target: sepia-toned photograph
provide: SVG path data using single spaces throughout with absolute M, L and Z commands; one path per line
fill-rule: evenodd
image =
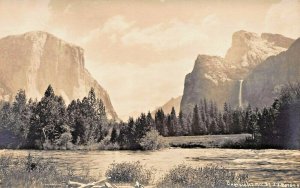
M 300 188 L 300 0 L 0 0 L 0 188 L 228 188 L 245 187 Z

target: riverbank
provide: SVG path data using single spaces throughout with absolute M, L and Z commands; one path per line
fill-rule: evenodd
M 142 165 L 140 161 L 132 162 L 128 162 L 112 163 L 105 172 L 105 178 L 99 180 L 89 174 L 89 168 L 86 169 L 82 168 L 82 173 L 77 173 L 72 167 L 68 166 L 64 168 L 59 167 L 59 164 L 53 159 L 46 159 L 39 157 L 33 157 L 30 153 L 25 157 L 14 158 L 10 155 L 0 155 L 0 187 L 35 187 L 39 188 L 46 187 L 99 187 L 105 188 L 130 187 L 140 188 L 143 187 L 155 187 L 159 188 L 172 187 L 182 188 L 187 187 L 234 187 L 233 184 L 242 184 L 248 182 L 248 174 L 239 174 L 232 170 L 217 166 L 194 167 L 183 164 L 174 167 L 163 175 L 163 177 L 156 181 L 154 179 L 155 169 Z
M 212 135 L 192 136 L 184 136 L 168 137 L 164 137 L 165 142 L 170 143 L 168 144 L 172 147 L 187 148 L 222 148 L 226 145 L 230 143 L 243 143 L 246 139 L 247 138 L 252 136 L 249 134 L 229 134 L 227 135 Z
M 229 134 L 225 135 L 210 135 L 188 136 L 161 137 L 164 144 L 164 148 L 170 146 L 171 147 L 186 148 L 227 148 L 238 149 L 239 147 L 244 148 L 241 145 L 245 142 L 247 138 L 251 137 L 251 134 Z M 102 142 L 86 145 L 75 145 L 70 143 L 63 147 L 45 147 L 44 150 L 125 150 L 119 146 L 118 143 L 110 143 L 107 139 Z M 0 150 L 1 149 L 23 149 L 18 147 L 18 143 L 14 143 L 10 144 L 5 143 L 5 137 L 0 137 L 0 141 L 4 141 L 0 145 Z M 1 147 L 2 144 L 8 146 L 7 148 L 3 146 Z M 30 149 L 28 148 L 22 148 L 25 149 Z
M 116 162 L 115 163 L 140 161 L 142 165 L 146 165 L 147 167 L 156 169 L 155 174 L 156 181 L 173 168 L 183 163 L 195 167 L 203 167 L 209 165 L 213 165 L 222 166 L 227 169 L 231 169 L 236 171 L 239 173 L 243 173 L 246 169 L 250 182 L 295 182 L 300 184 L 300 150 L 280 150 L 270 149 L 266 150 L 234 149 L 198 148 L 171 148 L 157 151 L 76 151 L 71 151 L 53 150 L 49 151 L 43 150 L 0 150 L 0 155 L 11 155 L 15 158 L 26 157 L 29 153 L 35 157 L 41 157 L 45 159 L 53 159 L 60 169 L 64 169 L 68 166 L 75 170 L 78 173 L 82 172 L 82 169 L 88 169 L 90 170 L 89 174 L 99 180 L 105 178 L 105 172 L 109 167 L 111 163 Z

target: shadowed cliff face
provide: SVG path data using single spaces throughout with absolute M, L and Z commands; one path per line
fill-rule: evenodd
M 232 39 L 232 45 L 229 49 L 225 57 L 226 58 L 204 55 L 199 55 L 195 63 L 193 71 L 186 76 L 183 97 L 181 103 L 181 110 L 186 113 L 190 113 L 195 104 L 198 104 L 202 98 L 210 99 L 216 101 L 219 107 L 223 109 L 224 102 L 228 102 L 235 107 L 237 107 L 239 103 L 240 81 L 246 79 L 253 71 L 255 72 L 256 67 L 264 64 L 266 59 L 271 56 L 277 55 L 288 49 L 285 47 L 290 45 L 293 40 L 280 35 L 269 34 L 267 33 L 261 35 L 245 31 L 239 31 L 234 33 Z M 241 99 L 244 107 L 247 103 L 245 99 L 244 92 L 246 85 L 243 84 Z
M 98 84 L 84 67 L 84 52 L 82 48 L 65 42 L 48 33 L 39 31 L 37 32 L 31 32 L 15 36 L 10 36 L 0 39 L 0 100 L 12 100 L 19 89 L 25 89 L 27 96 L 33 98 L 38 98 L 42 97 L 48 85 L 51 84 L 57 94 L 62 96 L 68 104 L 72 99 L 82 99 L 85 95 L 86 97 L 91 87 L 94 88 L 97 96 L 102 99 L 106 107 L 107 113 L 110 118 L 117 118 L 117 114 L 114 110 L 107 92 Z
M 289 83 L 300 82 L 300 37 L 292 44 L 288 50 L 279 54 L 275 56 L 270 57 L 261 64 L 256 67 L 245 79 L 244 84 L 244 96 L 245 102 L 257 107 L 261 107 L 272 104 L 273 101 L 280 91 L 283 85 Z
M 224 104 L 225 101 L 232 97 L 229 95 L 234 92 L 232 90 L 236 84 L 235 81 L 230 78 L 226 72 L 227 67 L 224 63 L 224 59 L 220 57 L 214 56 L 199 55 L 196 61 L 192 72 L 187 75 L 185 79 L 184 92 L 181 102 L 181 106 L 180 109 L 185 113 L 192 112 L 194 105 L 200 103 L 200 100 L 204 98 L 216 101 L 217 104 Z

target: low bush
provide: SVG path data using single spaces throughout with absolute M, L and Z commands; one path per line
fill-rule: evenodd
M 153 181 L 154 175 L 154 170 L 152 169 L 148 169 L 138 161 L 136 162 L 129 162 L 117 163 L 113 163 L 106 172 L 106 177 L 109 177 L 112 182 L 115 183 L 134 183 L 137 181 L 142 184 L 148 184 Z
M 83 182 L 85 181 L 87 182 L 92 180 L 90 178 L 78 175 L 75 175 L 74 170 L 68 167 L 64 170 L 59 170 L 55 164 L 52 159 L 43 159 L 39 157 L 33 157 L 29 154 L 26 158 L 14 158 L 12 155 L 0 156 L 0 173 L 1 187 L 13 187 L 17 188 L 26 187 L 35 187 L 37 188 L 51 186 L 57 186 L 61 187 L 66 186 L 66 183 L 70 180 L 74 181 L 79 180 Z
M 181 188 L 197 188 L 201 187 L 201 188 L 224 187 L 230 187 L 234 184 L 239 184 L 246 183 L 248 179 L 248 175 L 238 174 L 231 170 L 216 166 L 208 166 L 201 168 L 196 168 L 182 164 L 174 168 L 169 171 L 160 181 L 157 186 L 162 188 L 166 187 Z
M 226 140 L 222 143 L 220 145 L 221 148 L 239 149 L 261 149 L 265 147 L 263 147 L 250 137 L 248 137 L 244 140 L 235 141 L 235 142 L 231 140 Z
M 106 137 L 102 140 L 101 141 L 101 142 L 96 145 L 98 145 L 97 149 L 100 150 L 118 150 L 120 149 L 120 145 L 119 147 L 118 143 L 113 143 L 109 140 L 111 140 L 111 137 L 108 136 Z
M 159 135 L 158 131 L 151 129 L 153 130 L 148 131 L 144 137 L 140 140 L 140 145 L 143 150 L 156 150 L 164 148 L 169 146 L 168 143 L 166 143 L 161 135 Z

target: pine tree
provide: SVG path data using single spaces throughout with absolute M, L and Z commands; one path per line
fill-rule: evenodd
M 242 130 L 242 118 L 241 113 L 237 110 L 236 109 L 233 113 L 232 117 L 233 119 L 233 121 L 231 129 L 233 129 L 230 131 L 234 134 L 240 134 Z
M 135 123 L 133 118 L 129 118 L 128 123 L 128 128 L 126 132 L 127 134 L 128 142 L 128 146 L 134 149 L 138 147 L 139 138 L 136 137 L 136 128 Z
M 223 119 L 225 123 L 225 132 L 226 134 L 231 133 L 233 133 L 232 124 L 233 124 L 232 119 L 232 111 L 229 105 L 225 102 L 224 105 Z
M 115 127 L 113 127 L 111 135 L 110 142 L 115 143 L 116 143 L 118 139 L 117 130 Z
M 213 101 L 211 99 L 210 103 L 209 114 L 210 118 L 212 118 L 212 120 L 215 116 L 215 110 Z
M 210 125 L 210 128 L 209 133 L 212 134 L 219 134 L 220 132 L 220 130 L 215 119 L 213 119 Z
M 174 132 L 172 124 L 171 120 L 172 122 L 171 117 L 169 113 L 167 116 L 167 123 L 166 121 L 167 129 L 168 129 L 167 136 L 174 136 Z
M 181 128 L 181 132 L 180 135 L 188 135 L 189 132 L 188 129 L 187 125 L 185 121 L 184 116 L 182 111 L 180 111 L 178 117 L 178 123 Z
M 140 140 L 144 135 L 145 137 L 146 132 L 148 132 L 151 128 L 147 123 L 147 119 L 145 114 L 143 112 L 137 119 L 135 125 L 136 129 L 135 130 L 135 135 L 138 140 Z
M 127 146 L 129 142 L 128 137 L 129 136 L 127 132 L 128 131 L 128 127 L 125 123 L 121 122 L 120 124 L 120 128 L 119 135 L 117 141 L 119 145 L 123 148 L 127 148 L 125 147 Z
M 29 144 L 34 147 L 41 147 L 45 141 L 49 141 L 52 144 L 54 144 L 56 139 L 60 138 L 61 134 L 65 131 L 64 127 L 66 123 L 66 111 L 65 104 L 62 97 L 55 96 L 53 89 L 50 84 L 46 91 L 44 96 L 33 111 L 33 113 L 30 119 L 30 125 L 28 137 Z
M 149 125 L 150 127 L 155 129 L 155 124 L 151 114 L 150 111 L 149 111 L 146 118 L 147 123 L 148 127 Z
M 12 108 L 9 102 L 3 102 L 0 115 L 0 119 L 1 129 L 12 130 L 13 122 L 13 117 Z
M 226 125 L 223 119 L 223 117 L 222 113 L 219 113 L 218 120 L 218 124 L 217 122 L 219 129 L 220 127 L 220 134 L 226 134 Z
M 193 111 L 193 116 L 192 123 L 191 128 L 192 126 L 192 133 L 193 135 L 197 135 L 201 134 L 200 129 L 200 119 L 198 110 L 198 106 L 196 104 Z
M 72 142 L 75 144 L 83 144 L 84 133 L 86 132 L 85 127 L 83 121 L 83 119 L 80 108 L 81 104 L 81 101 L 79 100 L 76 101 L 74 100 L 68 105 L 67 110 L 68 117 L 67 124 L 69 125 L 71 129 L 70 129 L 72 137 Z
M 156 112 L 155 117 L 155 119 L 156 131 L 157 129 L 160 134 L 161 135 L 166 136 L 165 123 L 165 115 L 162 109 L 160 109 Z
M 248 125 L 249 129 L 249 131 L 252 135 L 252 139 L 255 140 L 256 143 L 260 142 L 259 141 L 258 137 L 259 138 L 260 137 L 259 126 L 257 123 L 258 119 L 258 109 L 256 109 L 256 112 L 252 113 L 251 113 Z
M 170 127 L 169 132 L 170 130 L 169 135 L 172 136 L 178 135 L 180 134 L 180 130 L 178 128 L 177 116 L 176 115 L 175 109 L 173 106 L 171 111 L 170 118 Z

